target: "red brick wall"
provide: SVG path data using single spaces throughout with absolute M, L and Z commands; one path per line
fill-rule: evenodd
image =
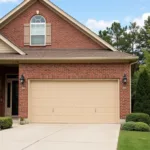
M 74 49 L 78 48 L 83 49 L 85 48 L 90 49 L 101 49 L 101 46 L 94 42 L 89 38 L 70 24 L 57 15 L 52 11 L 39 2 L 37 2 L 29 8 L 24 12 L 17 17 L 17 18 L 12 21 L 2 29 L 0 31 L 4 36 L 14 43 L 19 47 L 24 48 L 24 24 L 28 24 L 30 23 L 30 19 L 35 15 L 37 9 L 38 11 L 39 9 L 41 16 L 42 14 L 45 18 L 47 22 L 52 24 L 52 45 L 44 48 L 56 48 L 61 49 L 65 48 L 69 49 L 70 48 Z M 28 48 L 28 46 L 25 47 Z
M 21 84 L 19 90 L 19 103 L 20 107 L 19 108 L 19 112 L 20 116 L 24 117 L 28 117 L 28 79 L 120 79 L 120 114 L 121 118 L 125 118 L 126 114 L 130 113 L 130 65 L 128 64 L 20 64 L 19 67 L 19 76 L 24 75 L 26 80 L 25 84 L 23 89 Z M 128 84 L 124 87 L 122 83 L 122 78 L 124 74 L 125 72 L 127 75 L 128 80 Z

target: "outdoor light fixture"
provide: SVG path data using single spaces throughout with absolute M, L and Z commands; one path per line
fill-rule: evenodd
M 125 73 L 122 80 L 123 84 L 127 84 L 127 77 Z
M 21 74 L 20 80 L 21 84 L 24 84 L 25 80 L 24 76 L 22 75 Z

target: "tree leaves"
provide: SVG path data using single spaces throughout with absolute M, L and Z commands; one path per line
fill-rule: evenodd
M 115 22 L 110 26 L 112 27 L 107 27 L 106 30 L 100 31 L 99 32 L 99 36 L 113 46 L 120 51 L 135 54 L 141 56 L 139 53 L 143 48 L 150 49 L 150 15 L 146 21 L 145 19 L 145 24 L 142 28 L 138 26 L 136 22 L 131 22 L 129 26 L 122 27 L 120 23 L 116 22 Z

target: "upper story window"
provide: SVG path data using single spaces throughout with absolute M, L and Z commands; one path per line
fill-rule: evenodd
M 46 44 L 46 21 L 44 17 L 40 15 L 37 15 L 33 16 L 30 22 L 30 45 L 33 46 L 45 46 Z

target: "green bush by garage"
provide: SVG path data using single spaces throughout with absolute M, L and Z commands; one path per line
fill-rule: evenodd
M 150 116 L 148 114 L 142 113 L 133 113 L 128 115 L 127 114 L 126 121 L 127 122 L 132 122 L 130 121 L 137 122 L 143 122 L 149 125 L 150 125 Z
M 3 129 L 7 129 L 12 127 L 13 123 L 12 118 L 10 117 L 0 117 L 0 128 Z
M 147 123 L 139 122 L 127 122 L 122 126 L 122 130 L 131 131 L 135 131 L 148 132 L 150 131 L 150 129 L 149 125 L 145 124 Z

